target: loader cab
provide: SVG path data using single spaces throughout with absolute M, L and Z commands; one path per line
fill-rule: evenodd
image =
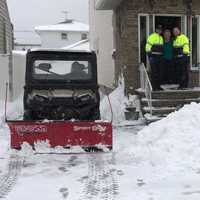
M 90 87 L 97 87 L 97 69 L 96 56 L 94 52 L 74 51 L 65 51 L 57 50 L 59 51 L 51 50 L 36 50 L 34 51 L 29 51 L 27 55 L 26 74 L 26 86 L 30 86 L 34 85 L 36 86 L 41 84 L 48 87 L 51 85 L 54 87 L 55 85 L 59 87 L 59 85 L 62 87 L 64 83 L 66 87 L 75 87 L 77 86 L 82 87 L 86 87 L 90 84 Z
M 54 120 L 69 120 L 73 119 L 80 120 L 95 120 L 100 118 L 99 105 L 100 100 L 99 96 L 97 78 L 97 64 L 95 52 L 58 50 L 44 50 L 40 49 L 27 52 L 26 77 L 24 91 L 24 118 L 27 120 L 41 120 L 45 119 Z

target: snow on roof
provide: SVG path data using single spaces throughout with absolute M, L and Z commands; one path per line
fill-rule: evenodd
M 48 31 L 52 32 L 56 31 L 61 32 L 61 31 L 74 32 L 89 32 L 89 25 L 84 23 L 73 20 L 67 20 L 67 21 L 52 25 L 48 25 L 40 26 L 35 27 L 35 31 L 39 33 L 40 32 Z
M 63 49 L 68 50 L 83 50 L 90 51 L 90 48 L 89 39 L 85 39 L 87 40 L 82 40 L 78 42 L 63 48 Z

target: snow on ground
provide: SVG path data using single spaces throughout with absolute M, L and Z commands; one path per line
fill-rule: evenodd
M 152 162 L 156 165 L 170 166 L 170 170 L 172 171 L 177 169 L 181 169 L 186 171 L 191 170 L 199 170 L 200 158 L 200 104 L 192 103 L 191 105 L 187 105 L 183 107 L 180 111 L 172 113 L 166 118 L 159 122 L 152 124 L 141 131 L 138 135 L 137 140 L 139 144 L 145 147 L 146 154 L 144 159 L 151 155 Z
M 113 120 L 113 124 L 119 124 L 124 121 L 125 121 L 125 117 L 124 113 L 125 109 L 125 103 L 128 101 L 124 93 L 124 82 L 122 78 L 121 82 L 117 88 L 110 94 L 109 95 L 104 97 L 100 104 L 101 117 L 103 120 L 107 120 L 109 121 Z M 113 115 L 112 117 L 112 113 L 113 111 Z M 109 102 L 110 99 L 110 104 Z
M 96 153 L 86 154 L 82 152 L 78 153 L 62 154 L 37 154 L 25 143 L 20 153 L 9 149 L 9 132 L 7 126 L 2 121 L 0 131 L 0 195 L 3 187 L 1 183 L 2 177 L 7 171 L 7 165 L 10 164 L 10 155 L 18 155 L 24 158 L 23 165 L 17 179 L 16 183 L 12 182 L 12 190 L 3 198 L 7 200 L 45 200 L 59 200 L 63 199 L 78 200 L 128 200 L 132 199 L 137 200 L 167 200 L 171 199 L 176 200 L 200 200 L 200 136 L 199 132 L 200 128 L 200 104 L 192 103 L 191 105 L 187 105 L 179 111 L 171 114 L 166 118 L 160 121 L 145 127 L 140 125 L 129 127 L 114 127 L 114 148 L 112 152 L 106 153 Z M 123 112 L 124 106 L 122 105 L 126 100 L 123 95 L 123 86 L 121 86 L 109 96 L 113 105 L 113 110 L 115 114 L 114 121 L 116 124 L 124 120 Z M 21 113 L 21 107 L 18 102 L 10 105 L 12 109 L 8 111 L 9 115 L 13 116 Z M 110 118 L 108 102 L 104 99 L 101 105 L 102 116 Z M 14 169 L 9 166 L 9 171 Z M 1 112 L 4 109 L 0 108 Z

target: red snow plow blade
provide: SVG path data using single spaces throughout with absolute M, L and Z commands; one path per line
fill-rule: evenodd
M 108 122 L 93 122 L 85 121 L 81 122 L 59 121 L 39 122 L 33 121 L 6 121 L 9 127 L 11 132 L 11 148 L 16 149 L 20 149 L 22 144 L 26 142 L 32 146 L 36 143 L 42 141 L 48 141 L 51 147 L 53 148 L 57 146 L 68 147 L 74 146 L 87 147 L 85 148 L 92 147 L 97 147 L 102 145 L 112 150 L 112 124 Z

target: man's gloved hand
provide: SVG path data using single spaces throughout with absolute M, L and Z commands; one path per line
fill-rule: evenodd
M 153 57 L 151 53 L 148 53 L 148 58 L 150 63 L 154 62 L 153 61 Z

